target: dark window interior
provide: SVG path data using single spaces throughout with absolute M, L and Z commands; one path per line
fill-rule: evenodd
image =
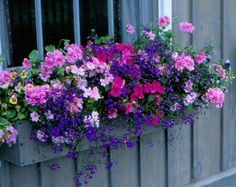
M 12 65 L 10 66 L 20 66 L 23 58 L 28 56 L 29 52 L 37 48 L 36 39 L 36 28 L 34 0 L 6 0 L 6 12 L 8 16 L 9 27 L 8 25 L 9 33 L 10 49 Z M 72 42 L 74 42 L 73 12 L 73 0 L 42 0 L 42 16 L 43 28 L 44 46 L 49 44 L 58 45 L 61 39 L 68 39 Z M 107 0 L 80 0 L 81 41 L 84 46 L 86 43 L 86 39 L 91 33 L 91 29 L 95 29 L 95 31 L 99 36 L 108 35 L 108 23 Z M 119 0 L 114 1 L 115 9 L 114 7 L 116 38 L 119 40 L 120 33 L 119 32 L 120 13 Z

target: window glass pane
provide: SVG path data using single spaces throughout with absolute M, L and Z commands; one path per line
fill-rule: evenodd
M 9 24 L 9 32 L 11 56 L 12 64 L 11 66 L 17 66 L 21 65 L 22 61 L 23 58 L 27 56 L 32 49 L 36 49 L 37 45 L 36 44 L 36 36 L 35 17 L 34 0 L 26 0 L 22 1 L 16 0 L 8 0 L 6 4 L 7 12 L 9 19 L 8 18 Z
M 42 14 L 43 20 L 42 18 L 43 24 L 43 31 L 44 43 L 45 45 L 52 44 L 57 46 L 58 45 L 60 40 L 63 39 L 68 39 L 73 42 L 74 41 L 74 37 L 73 16 L 73 1 L 71 0 L 42 0 Z
M 80 0 L 80 18 L 81 24 L 81 40 L 82 44 L 85 44 L 86 43 L 86 39 L 91 33 L 91 29 L 95 29 L 96 33 L 100 36 L 107 35 L 108 33 L 108 21 L 107 0 Z

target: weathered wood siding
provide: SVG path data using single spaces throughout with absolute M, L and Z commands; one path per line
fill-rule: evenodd
M 117 160 L 110 172 L 100 165 L 99 169 L 94 179 L 86 186 L 91 187 L 181 187 L 198 181 L 236 166 L 236 119 L 235 115 L 236 111 L 236 81 L 230 88 L 226 98 L 226 102 L 222 111 L 213 109 L 201 115 L 194 126 L 177 126 L 168 131 L 160 129 L 138 139 L 133 149 L 122 148 L 115 150 L 108 151 L 108 160 Z M 236 59 L 236 39 L 235 35 L 236 23 L 236 0 L 173 0 L 173 16 L 180 20 L 191 21 L 196 25 L 196 31 L 192 36 L 180 33 L 178 30 L 178 25 L 173 25 L 177 35 L 177 41 L 183 45 L 187 43 L 194 43 L 197 47 L 201 47 L 212 38 L 217 38 L 214 59 L 227 58 L 231 59 L 235 71 L 236 69 L 235 63 Z M 69 160 L 64 157 L 23 167 L 19 167 L 1 160 L 0 173 L 0 187 L 71 187 L 75 186 L 75 182 L 74 178 L 75 174 L 80 168 L 86 154 L 82 154 L 81 158 L 76 162 Z M 139 27 L 143 23 L 154 21 L 158 14 L 158 0 L 121 0 L 121 25 L 123 29 L 127 23 L 131 23 Z M 60 164 L 61 168 L 59 171 L 51 171 L 50 166 L 55 163 Z M 152 146 L 143 140 L 150 138 L 156 143 Z M 122 30 L 123 40 L 127 40 L 125 30 Z M 175 137 L 174 141 L 171 140 Z

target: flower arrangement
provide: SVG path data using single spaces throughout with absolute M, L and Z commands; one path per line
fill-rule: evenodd
M 32 51 L 28 57 L 23 60 L 23 68 L 10 71 L 1 70 L 0 75 L 0 143 L 14 144 L 17 136 L 17 130 L 12 126 L 15 121 L 25 119 L 33 121 L 32 138 L 43 143 L 51 143 L 55 152 L 61 150 L 64 144 L 69 148 L 68 156 L 77 160 L 81 141 L 85 139 L 89 142 L 98 143 L 106 152 L 106 148 L 115 148 L 121 145 L 125 145 L 131 148 L 134 144 L 132 137 L 139 137 L 146 127 L 157 127 L 170 128 L 182 121 L 186 124 L 193 124 L 195 115 L 192 111 L 200 109 L 205 106 L 212 104 L 219 108 L 223 106 L 226 88 L 233 78 L 229 59 L 222 63 L 214 62 L 211 56 L 213 47 L 209 46 L 197 51 L 192 45 L 181 48 L 174 42 L 174 34 L 168 27 L 170 19 L 165 16 L 157 20 L 157 25 L 147 25 L 141 31 L 140 38 L 132 43 L 116 43 L 111 40 L 105 41 L 95 37 L 88 41 L 87 45 L 70 44 L 65 39 L 63 48 L 56 49 L 53 45 L 47 46 L 44 60 L 39 60 L 37 51 Z M 120 125 L 128 132 L 123 135 L 117 135 L 113 133 L 114 127 L 111 122 L 121 117 L 128 121 L 127 126 Z M 181 22 L 178 27 L 185 33 L 193 33 L 195 28 L 191 23 Z M 131 36 L 137 31 L 130 23 L 127 27 L 127 31 Z M 108 168 L 113 164 L 105 163 Z

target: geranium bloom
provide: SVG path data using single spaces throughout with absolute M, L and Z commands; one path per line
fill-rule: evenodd
M 123 59 L 121 63 L 126 64 L 131 64 L 132 62 L 132 58 L 136 56 L 136 54 L 134 48 L 131 44 L 126 44 L 118 43 L 117 45 L 116 43 L 116 48 L 120 53 L 121 51 L 122 57 Z
M 205 52 L 201 52 L 203 53 L 199 53 L 196 57 L 196 61 L 198 64 L 202 64 L 201 63 L 206 61 L 207 58 Z
M 193 24 L 188 22 L 180 22 L 179 26 L 181 31 L 188 33 L 193 33 L 194 29 L 195 29 Z
M 132 35 L 135 33 L 135 27 L 133 25 L 129 24 L 126 26 L 127 31 L 126 29 L 126 31 Z
M 175 61 L 175 65 L 176 69 L 182 72 L 184 69 L 185 68 L 189 70 L 189 71 L 193 71 L 194 69 L 194 62 L 193 58 L 189 55 L 182 54 L 178 56 Z
M 114 80 L 112 89 L 110 91 L 110 95 L 114 97 L 117 97 L 121 95 L 122 88 L 123 88 L 125 84 L 125 80 L 124 80 L 120 77 L 116 77 Z
M 3 88 L 4 89 L 8 87 L 11 83 L 11 77 L 9 72 L 7 71 L 1 71 L 0 69 L 0 88 Z
M 158 25 L 161 27 L 167 27 L 170 23 L 170 18 L 168 16 L 165 16 L 161 17 L 158 21 Z
M 32 66 L 32 65 L 29 59 L 28 58 L 24 58 L 22 64 L 24 69 L 27 70 L 33 67 Z
M 142 86 L 139 84 L 137 84 L 134 89 L 133 93 L 131 94 L 130 99 L 132 102 L 136 102 L 137 99 L 144 99 L 144 95 Z
M 45 90 L 44 90 L 42 86 L 38 86 L 31 88 L 27 88 L 25 94 L 25 98 L 29 104 L 35 106 L 33 105 L 38 105 L 45 104 L 47 100 L 47 94 Z
M 221 108 L 222 107 L 224 102 L 224 98 L 225 94 L 224 93 L 220 88 L 209 88 L 205 96 L 206 96 L 206 99 L 210 101 L 211 104 L 216 104 L 217 109 L 218 108 Z
M 82 60 L 83 58 L 83 51 L 82 46 L 81 46 L 77 44 L 73 44 L 69 45 L 65 47 L 67 51 L 67 55 L 65 57 L 66 61 L 70 63 L 74 63 L 79 60 Z
M 47 52 L 45 59 L 44 65 L 46 69 L 50 70 L 51 69 L 58 66 L 63 66 L 65 63 L 65 58 L 63 54 L 60 50 L 56 50 L 52 52 Z
M 147 82 L 144 84 L 143 89 L 145 93 L 153 93 L 160 92 L 158 93 L 163 94 L 165 93 L 165 89 L 159 82 L 155 81 L 153 81 L 152 84 Z

